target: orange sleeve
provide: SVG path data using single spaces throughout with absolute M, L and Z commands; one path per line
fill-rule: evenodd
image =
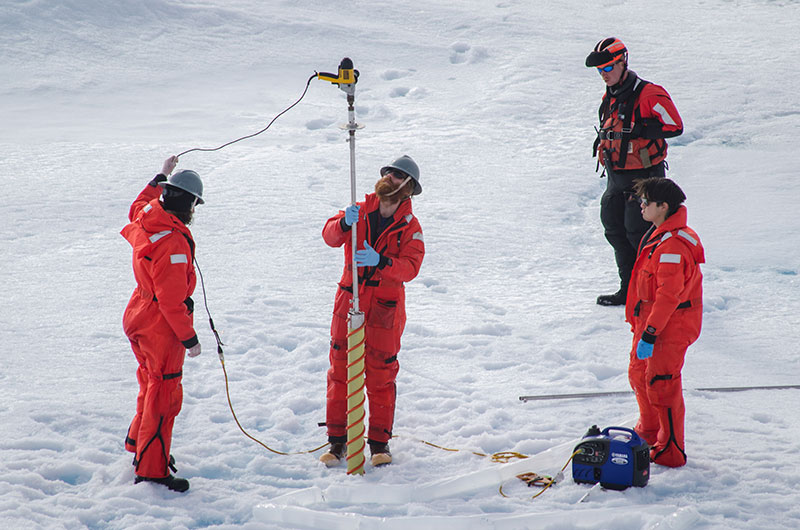
M 161 188 L 157 186 L 152 186 L 148 184 L 135 199 L 130 208 L 128 217 L 130 222 L 134 221 L 142 209 L 150 202 L 161 195 Z
M 656 119 L 661 123 L 663 132 L 672 133 L 671 137 L 683 131 L 683 124 L 682 119 L 677 109 L 668 93 L 661 86 L 650 83 L 642 90 L 639 101 L 639 108 L 642 118 Z
M 392 264 L 381 269 L 382 278 L 399 282 L 407 282 L 412 280 L 418 275 L 425 253 L 425 249 L 422 231 L 418 221 L 414 218 L 409 227 L 405 230 L 402 241 L 400 242 L 399 253 L 397 257 L 391 257 Z
M 344 211 L 340 210 L 338 213 L 326 221 L 322 232 L 323 238 L 327 245 L 334 248 L 342 246 L 351 236 L 350 230 L 345 231 L 342 227 L 342 220 L 344 217 Z M 364 202 L 356 203 L 360 208 L 359 213 L 359 223 L 363 222 L 365 218 L 365 211 Z

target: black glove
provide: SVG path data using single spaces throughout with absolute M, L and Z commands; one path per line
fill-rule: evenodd
M 632 129 L 632 136 L 635 137 L 649 139 L 655 139 L 664 138 L 668 136 L 663 130 L 663 124 L 655 118 L 644 118 L 637 122 Z

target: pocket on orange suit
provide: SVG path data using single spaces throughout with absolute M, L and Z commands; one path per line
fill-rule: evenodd
M 174 384 L 174 387 L 170 390 L 169 395 L 169 410 L 168 414 L 172 416 L 177 416 L 182 408 L 182 399 L 183 397 L 182 384 L 179 382 Z
M 374 304 L 372 306 L 367 319 L 367 324 L 374 327 L 388 329 L 392 329 L 394 326 L 397 309 L 397 300 L 376 299 Z
M 653 300 L 654 294 L 651 290 L 653 274 L 645 270 L 641 270 L 637 276 L 636 281 L 636 292 L 640 300 Z
M 682 389 L 681 375 L 671 375 L 671 379 L 666 379 L 671 374 L 661 374 L 651 377 L 648 381 L 647 394 L 651 403 L 656 406 L 668 407 L 672 406 L 677 396 L 680 396 Z

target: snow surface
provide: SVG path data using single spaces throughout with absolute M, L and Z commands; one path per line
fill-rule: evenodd
M 0 528 L 616 528 L 795 528 L 800 526 L 800 390 L 707 393 L 697 387 L 798 384 L 800 357 L 795 336 L 800 324 L 797 150 L 800 4 L 791 1 L 535 2 L 529 0 L 393 2 L 353 1 L 4 0 L 0 6 L 0 173 L 7 195 L 0 209 L 2 301 L 0 305 Z M 393 465 L 356 477 L 320 466 L 316 455 L 278 456 L 240 434 L 226 403 L 224 379 L 202 308 L 195 322 L 205 354 L 185 363 L 183 410 L 175 423 L 173 454 L 192 487 L 184 496 L 150 484 L 136 485 L 123 441 L 136 398 L 135 361 L 121 329 L 121 315 L 133 286 L 129 246 L 119 235 L 131 201 L 169 155 L 194 147 L 212 147 L 260 129 L 299 96 L 313 71 L 333 71 L 345 55 L 361 70 L 356 97 L 359 194 L 370 191 L 381 165 L 406 152 L 420 163 L 424 192 L 413 204 L 425 232 L 427 254 L 419 277 L 407 285 L 408 321 L 401 353 Z M 349 202 L 349 153 L 339 125 L 347 120 L 343 93 L 330 84 L 315 80 L 303 101 L 262 135 L 213 153 L 189 153 L 180 162 L 204 176 L 206 201 L 193 226 L 210 309 L 223 338 L 233 406 L 246 430 L 273 448 L 287 452 L 310 450 L 323 442 L 329 319 L 343 255 L 322 242 L 323 221 Z M 599 198 L 606 183 L 595 174 L 590 152 L 602 82 L 582 61 L 595 42 L 611 33 L 625 40 L 637 73 L 668 88 L 684 119 L 687 131 L 670 144 L 670 175 L 687 191 L 690 222 L 706 245 L 704 331 L 688 352 L 684 373 L 688 465 L 677 470 L 653 466 L 649 486 L 618 492 L 595 490 L 579 505 L 588 488 L 566 479 L 537 498 L 499 464 L 472 454 L 514 450 L 532 456 L 533 471 L 554 475 L 565 461 L 552 448 L 569 448 L 591 424 L 618 425 L 636 418 L 634 397 L 520 403 L 520 394 L 628 390 L 626 370 L 631 337 L 621 309 L 595 306 L 594 297 L 617 287 L 612 255 L 599 226 Z M 418 440 L 465 451 L 444 452 Z

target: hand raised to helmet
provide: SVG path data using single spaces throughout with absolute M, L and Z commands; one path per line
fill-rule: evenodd
M 178 156 L 172 155 L 164 161 L 161 173 L 166 176 L 169 176 L 175 168 L 178 162 Z

